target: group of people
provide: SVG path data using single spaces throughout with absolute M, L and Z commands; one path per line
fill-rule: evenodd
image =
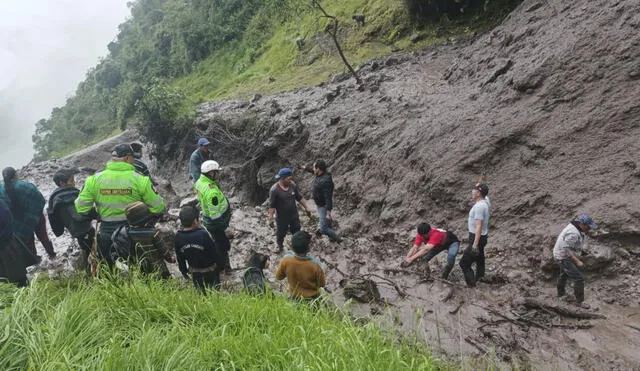
M 87 269 L 96 274 L 97 260 L 102 261 L 111 268 L 125 262 L 139 265 L 141 272 L 167 278 L 170 274 L 165 262 L 176 263 L 184 277 L 192 280 L 196 289 L 218 288 L 221 272 L 231 272 L 229 253 L 233 234 L 229 228 L 233 208 L 219 185 L 222 166 L 212 159 L 207 138 L 200 138 L 196 149 L 189 158 L 188 173 L 200 206 L 188 205 L 182 207 L 179 214 L 181 229 L 176 233 L 172 250 L 166 247 L 155 226 L 165 209 L 164 200 L 156 191 L 147 166 L 141 160 L 142 145 L 138 143 L 122 143 L 115 147 L 104 169 L 88 177 L 81 191 L 76 188 L 74 170 L 62 169 L 55 173 L 53 180 L 57 187 L 50 196 L 47 209 L 48 219 L 55 235 L 60 236 L 67 230 L 80 246 Z M 55 258 L 56 254 L 46 231 L 46 220 L 42 212 L 46 201 L 35 185 L 19 179 L 14 168 L 5 168 L 2 173 L 5 184 L 0 186 L 0 276 L 20 286 L 27 286 L 26 267 L 40 263 L 41 258 L 36 252 L 34 235 L 40 240 L 50 258 Z M 269 191 L 268 222 L 276 231 L 277 252 L 283 252 L 285 236 L 290 232 L 293 253 L 285 256 L 276 269 L 276 278 L 280 280 L 287 278 L 291 295 L 298 298 L 315 298 L 325 283 L 324 273 L 316 261 L 308 255 L 312 236 L 301 228 L 297 204 L 311 217 L 311 209 L 293 179 L 293 168 L 282 168 L 275 176 L 276 181 Z M 487 184 L 479 183 L 472 188 L 473 205 L 468 216 L 468 243 L 459 262 L 467 285 L 472 288 L 485 274 L 485 249 L 488 239 L 491 210 Z M 561 272 L 557 287 L 558 296 L 564 296 L 567 279 L 575 280 L 574 295 L 577 302 L 584 301 L 583 264 L 579 257 L 588 231 L 596 227 L 591 217 L 582 213 L 566 227 L 558 237 L 553 253 Z M 447 251 L 447 262 L 441 277 L 447 280 L 454 267 L 461 241 L 453 232 L 433 227 L 426 223 L 419 223 L 413 245 L 401 265 L 406 267 L 421 259 L 429 261 L 442 252 Z M 300 165 L 299 168 L 314 174 L 313 197 L 319 220 L 319 231 L 338 244 L 343 240 L 332 228 L 332 216 L 334 183 L 325 161 L 317 160 L 310 166 Z M 244 278 L 266 267 L 269 259 L 261 255 L 255 260 L 263 265 L 250 266 Z M 92 220 L 99 220 L 97 232 L 93 226 Z M 256 277 L 264 276 L 260 271 Z
M 565 227 L 558 237 L 553 249 L 553 256 L 560 270 L 560 274 L 557 283 L 557 293 L 559 297 L 565 297 L 567 280 L 574 280 L 574 296 L 572 300 L 581 305 L 584 301 L 584 276 L 582 269 L 584 264 L 579 257 L 583 252 L 586 234 L 589 230 L 597 228 L 591 216 L 583 213 L 579 215 Z M 485 276 L 485 248 L 488 242 L 489 228 L 489 221 L 491 213 L 491 204 L 488 197 L 489 189 L 488 184 L 479 183 L 472 187 L 472 205 L 468 218 L 468 246 L 463 252 L 459 264 L 463 272 L 465 281 L 468 287 L 473 287 Z M 417 233 L 413 245 L 401 265 L 406 268 L 419 259 L 428 262 L 440 253 L 447 251 L 447 262 L 442 272 L 441 278 L 447 280 L 450 273 L 454 267 L 456 256 L 460 247 L 460 239 L 452 232 L 437 228 L 432 228 L 428 223 L 420 223 L 417 227 Z M 472 268 L 475 262 L 476 268 L 475 273 Z

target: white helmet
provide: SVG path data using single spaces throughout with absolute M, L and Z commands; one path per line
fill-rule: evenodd
M 208 173 L 211 171 L 219 171 L 223 169 L 220 166 L 217 162 L 212 160 L 209 160 L 202 163 L 201 168 L 201 173 L 204 174 Z

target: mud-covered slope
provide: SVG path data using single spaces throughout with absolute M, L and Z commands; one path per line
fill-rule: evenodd
M 250 101 L 204 103 L 197 124 L 199 134 L 216 136 L 215 123 L 222 117 L 235 119 L 253 117 L 275 125 L 275 133 L 259 144 L 256 183 L 266 190 L 276 169 L 321 157 L 329 161 L 336 180 L 338 205 L 349 230 L 363 232 L 408 225 L 425 218 L 436 224 L 445 224 L 463 233 L 470 187 L 482 172 L 487 174 L 494 211 L 492 240 L 497 245 L 535 246 L 550 239 L 567 219 L 579 211 L 591 212 L 602 227 L 599 233 L 632 233 L 639 229 L 633 216 L 640 177 L 637 161 L 640 129 L 640 36 L 637 32 L 640 5 L 633 1 L 525 1 L 500 27 L 476 39 L 441 46 L 413 55 L 402 55 L 368 63 L 359 69 L 368 84 L 360 90 L 351 79 Z M 235 165 L 248 159 L 222 148 L 214 153 L 226 166 Z M 175 167 L 175 174 L 182 174 L 187 149 Z M 237 177 L 236 188 L 248 190 L 246 177 Z
M 336 185 L 336 217 L 347 240 L 338 247 L 320 239 L 313 251 L 326 265 L 331 290 L 345 276 L 372 273 L 398 283 L 409 295 L 401 300 L 392 288 L 381 292 L 393 305 L 388 316 L 404 331 L 415 331 L 433 345 L 434 351 L 450 354 L 481 354 L 493 348 L 499 360 L 546 369 L 631 369 L 640 367 L 638 331 L 640 327 L 640 212 L 638 154 L 640 147 L 640 3 L 635 0 L 607 1 L 525 1 L 494 31 L 471 40 L 456 40 L 424 51 L 367 62 L 359 68 L 366 85 L 359 87 L 347 76 L 335 76 L 330 83 L 249 101 L 230 101 L 202 104 L 192 135 L 160 147 L 161 158 L 151 163 L 154 176 L 161 180 L 160 191 L 177 206 L 178 197 L 192 194 L 184 169 L 195 139 L 202 134 L 214 140 L 214 156 L 224 168 L 223 187 L 237 208 L 232 223 L 239 233 L 232 250 L 235 265 L 251 249 L 274 250 L 273 239 L 264 219 L 265 209 L 241 205 L 262 204 L 279 168 L 323 158 L 329 163 Z M 452 274 L 453 285 L 425 279 L 430 271 L 423 263 L 404 271 L 398 267 L 418 220 L 450 229 L 465 238 L 471 186 L 483 173 L 487 174 L 493 211 L 490 241 L 487 249 L 489 280 L 474 290 L 463 289 L 459 267 Z M 587 265 L 587 302 L 608 318 L 588 322 L 571 320 L 522 306 L 523 296 L 555 301 L 551 250 L 556 235 L 577 212 L 589 212 L 600 226 L 589 242 Z M 308 197 L 311 176 L 294 174 Z M 431 263 L 434 278 L 441 270 L 441 257 Z M 29 168 L 35 179 L 46 165 L 35 165 Z M 101 149 L 87 158 L 92 161 L 109 154 Z M 83 167 L 83 156 L 75 156 L 70 164 Z
M 215 156 L 229 171 L 225 173 L 228 191 L 241 200 L 261 201 L 278 168 L 324 157 L 330 164 L 336 183 L 337 214 L 344 234 L 350 239 L 343 252 L 319 251 L 342 264 L 335 275 L 369 272 L 388 273 L 396 269 L 416 221 L 423 220 L 451 229 L 465 237 L 470 188 L 482 173 L 487 174 L 493 208 L 491 237 L 488 252 L 489 270 L 509 282 L 503 287 L 463 294 L 458 300 L 467 302 L 466 325 L 450 321 L 450 351 L 470 351 L 456 342 L 463 327 L 468 335 L 481 318 L 468 301 L 506 308 L 517 308 L 514 300 L 525 295 L 553 296 L 551 249 L 556 235 L 577 212 L 589 212 L 600 226 L 590 243 L 587 261 L 589 301 L 616 319 L 589 332 L 528 331 L 521 334 L 479 335 L 485 342 L 534 364 L 568 368 L 611 367 L 623 369 L 640 364 L 640 359 L 628 349 L 638 346 L 635 330 L 624 327 L 628 308 L 638 308 L 639 221 L 638 217 L 640 172 L 637 161 L 640 130 L 640 33 L 640 4 L 636 1 L 584 1 L 525 1 L 496 30 L 472 40 L 458 40 L 411 55 L 399 55 L 367 63 L 358 69 L 366 83 L 363 88 L 339 75 L 330 83 L 269 97 L 255 97 L 250 101 L 214 102 L 202 105 L 194 135 L 206 135 L 223 141 L 214 150 Z M 418 284 L 413 308 L 443 306 L 436 295 L 444 288 L 431 286 L 427 293 Z M 168 178 L 184 177 L 184 163 L 193 139 L 185 138 L 180 161 L 163 169 Z M 402 274 L 396 279 L 410 287 L 420 281 Z M 298 173 L 299 182 L 308 190 L 309 178 Z M 246 129 L 246 121 L 260 123 L 258 130 Z M 236 135 L 243 137 L 230 146 L 227 141 Z M 173 186 L 185 192 L 188 183 Z

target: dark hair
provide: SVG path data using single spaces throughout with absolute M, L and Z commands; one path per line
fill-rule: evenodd
M 179 213 L 179 217 L 182 227 L 191 227 L 199 217 L 200 213 L 198 209 L 191 205 L 186 205 L 181 208 Z
M 19 201 L 17 192 L 15 188 L 15 184 L 17 173 L 15 169 L 11 167 L 8 167 L 2 170 L 2 175 L 4 182 L 6 192 L 11 202 L 11 210 L 14 217 L 19 218 L 24 215 L 24 211 L 23 206 Z
M 292 249 L 297 255 L 301 255 L 305 254 L 309 251 L 309 247 L 311 236 L 308 232 L 304 231 L 297 231 L 292 237 Z
M 325 161 L 320 159 L 318 160 L 316 160 L 314 164 L 314 167 L 324 172 L 326 172 L 327 166 Z
M 429 233 L 431 229 L 430 225 L 427 223 L 420 223 L 417 227 L 417 233 L 421 235 L 425 235 Z
M 66 183 L 72 178 L 74 177 L 75 173 L 73 170 L 69 169 L 60 169 L 54 174 L 53 179 L 54 183 L 58 186 L 61 186 Z
M 256 268 L 261 269 L 265 269 L 266 261 L 267 263 L 270 259 L 268 255 L 263 254 L 256 252 L 252 252 L 247 262 L 247 266 Z

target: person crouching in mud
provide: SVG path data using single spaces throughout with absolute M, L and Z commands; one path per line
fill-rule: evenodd
M 407 267 L 419 258 L 424 257 L 424 260 L 428 262 L 440 253 L 444 251 L 448 251 L 447 262 L 442 274 L 443 279 L 447 279 L 454 266 L 457 252 L 460 246 L 460 242 L 457 236 L 452 232 L 441 229 L 433 228 L 427 223 L 420 223 L 417 228 L 417 234 L 413 246 L 402 263 L 401 267 Z

